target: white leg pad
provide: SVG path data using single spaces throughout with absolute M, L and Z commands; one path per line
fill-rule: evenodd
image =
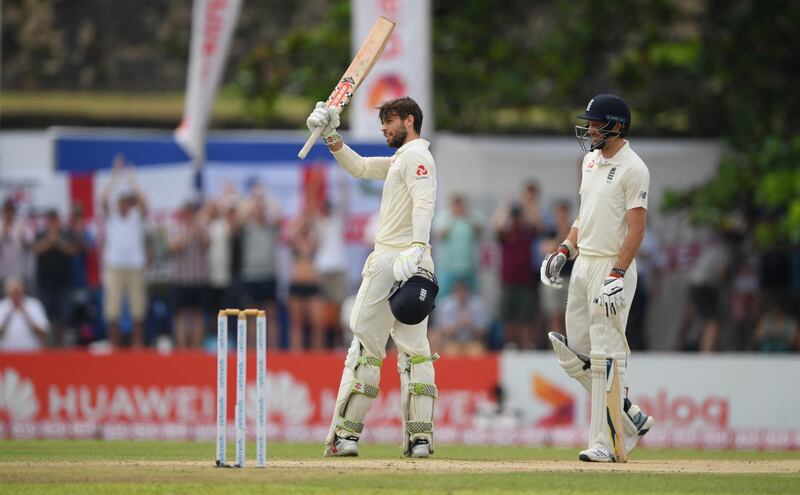
M 332 422 L 326 440 L 326 445 L 333 445 L 335 434 L 341 437 L 348 436 L 359 436 L 363 428 L 363 420 L 367 413 L 372 400 L 377 396 L 379 390 L 381 358 L 362 356 L 362 348 L 358 339 L 354 337 L 346 358 L 333 415 Z
M 627 348 L 624 337 L 615 328 L 602 325 L 593 325 L 590 327 L 592 388 L 591 404 L 592 412 L 590 425 L 589 448 L 596 448 L 601 447 L 611 450 L 607 417 L 606 393 L 608 384 L 607 366 L 608 358 L 617 359 L 618 369 L 626 369 Z M 625 390 L 624 372 L 621 372 L 619 377 L 621 390 Z
M 435 385 L 435 375 L 433 362 L 439 358 L 438 353 L 431 356 L 409 356 L 402 352 L 398 352 L 398 368 L 401 384 L 401 407 L 403 423 L 403 447 L 405 455 L 409 455 L 411 443 L 415 440 L 424 439 L 428 441 L 430 453 L 433 453 L 433 420 L 435 399 L 438 398 L 438 391 Z
M 591 369 L 592 379 L 591 402 L 591 413 L 590 430 L 588 440 L 588 448 L 601 448 L 609 449 L 608 434 L 606 420 L 606 404 L 605 400 L 606 394 L 606 356 L 601 352 L 592 351 L 591 356 Z
M 548 336 L 557 355 L 560 364 L 567 374 L 578 381 L 588 393 L 592 393 L 592 378 L 590 358 L 572 349 L 568 344 L 564 336 L 556 332 L 550 332 Z M 642 433 L 642 429 L 651 427 L 654 420 L 643 412 L 639 406 L 625 400 L 625 413 L 623 417 L 623 430 L 626 443 L 626 450 L 629 454 L 635 447 Z M 627 360 L 622 358 L 618 363 L 621 383 L 625 383 Z
M 592 386 L 592 382 L 589 357 L 575 351 L 569 347 L 564 336 L 555 332 L 551 332 L 547 335 L 556 353 L 559 363 L 569 376 L 575 379 L 584 387 L 586 391 L 591 393 Z

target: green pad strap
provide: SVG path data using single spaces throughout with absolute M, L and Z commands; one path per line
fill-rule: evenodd
M 353 392 L 365 395 L 368 397 L 373 399 L 376 398 L 379 392 L 379 387 L 369 384 L 361 382 L 355 382 L 353 386 Z
M 418 383 L 409 383 L 409 392 L 412 394 L 429 396 L 434 398 L 438 398 L 438 390 L 436 386 L 432 384 Z
M 378 358 L 362 356 L 357 357 L 357 363 L 361 365 L 369 365 L 380 368 L 382 366 L 383 360 Z
M 363 429 L 363 423 L 347 419 L 343 417 L 338 417 L 337 419 L 336 426 L 345 430 L 356 433 L 361 433 Z
M 410 357 L 408 361 L 411 365 L 421 364 L 428 361 L 433 362 L 439 359 L 440 355 L 436 353 L 431 356 L 418 356 Z
M 406 422 L 406 432 L 410 435 L 422 433 L 433 433 L 433 422 Z

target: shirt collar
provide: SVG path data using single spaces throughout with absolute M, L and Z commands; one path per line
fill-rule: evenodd
M 627 154 L 630 149 L 629 143 L 626 139 L 625 143 L 612 157 L 608 158 L 603 157 L 602 150 L 597 150 L 598 152 L 596 163 L 601 166 L 608 165 L 619 166 L 624 164 L 624 158 Z
M 426 140 L 421 138 L 417 138 L 406 143 L 396 150 L 397 156 L 406 150 L 411 148 L 420 146 L 426 149 L 430 146 L 430 142 Z

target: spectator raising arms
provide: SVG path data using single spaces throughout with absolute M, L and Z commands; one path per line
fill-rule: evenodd
M 71 310 L 71 297 L 72 257 L 77 251 L 76 244 L 72 238 L 70 232 L 62 228 L 58 213 L 54 210 L 46 212 L 44 230 L 38 234 L 34 249 L 36 255 L 37 265 L 36 287 L 40 299 L 44 305 L 49 319 L 52 323 L 54 334 L 54 345 L 59 346 L 63 345 L 66 325 L 68 324 Z
M 565 317 L 567 298 L 567 289 L 572 266 L 570 261 L 564 267 L 560 273 L 563 281 L 561 287 L 553 287 L 549 290 L 539 291 L 540 303 L 547 330 L 564 334 L 565 328 Z M 553 207 L 553 223 L 548 228 L 540 245 L 541 254 L 545 255 L 558 249 L 560 242 L 569 234 L 573 221 L 570 210 L 571 206 L 568 200 L 560 200 Z
M 507 348 L 530 349 L 533 344 L 534 294 L 532 289 L 534 280 L 531 248 L 536 232 L 534 227 L 525 218 L 520 205 L 515 205 L 508 209 L 501 208 L 495 213 L 493 221 L 496 235 L 500 246 L 501 260 L 501 301 L 500 316 L 504 331 L 504 341 Z
M 346 209 L 340 205 L 334 206 L 327 200 L 320 204 L 318 214 L 314 219 L 318 243 L 314 260 L 314 266 L 317 272 L 322 300 L 323 324 L 327 327 L 338 328 L 338 316 L 343 302 L 347 296 L 347 258 L 345 232 L 346 228 Z
M 175 315 L 174 337 L 176 348 L 201 348 L 204 335 L 204 311 L 207 299 L 206 293 L 209 276 L 209 263 L 208 259 L 209 237 L 204 221 L 200 217 L 200 203 L 189 200 L 184 206 L 178 221 L 171 234 L 170 245 L 173 288 L 175 299 L 174 303 Z
M 268 197 L 264 188 L 260 183 L 251 184 L 249 197 L 241 205 L 240 215 L 242 219 L 241 242 L 242 255 L 241 260 L 241 276 L 247 296 L 247 304 L 266 310 L 268 322 L 267 346 L 274 349 L 278 347 L 277 292 L 277 256 L 280 219 L 281 214 L 277 204 Z M 254 333 L 248 336 L 248 342 L 255 343 Z
M 143 276 L 146 261 L 145 250 L 145 220 L 147 213 L 145 197 L 134 177 L 132 165 L 126 167 L 123 155 L 117 155 L 114 161 L 111 177 L 101 194 L 101 204 L 106 221 L 104 255 L 105 315 L 108 321 L 108 332 L 111 343 L 116 347 L 122 345 L 122 338 L 119 327 L 123 299 L 127 297 L 133 325 L 133 330 L 131 342 L 134 347 L 144 346 L 144 321 L 146 306 L 146 294 Z M 116 194 L 116 202 L 112 208 L 111 199 L 112 192 Z
M 451 201 L 450 210 L 437 215 L 434 222 L 433 232 L 438 243 L 437 270 L 437 278 L 440 286 L 439 297 L 444 297 L 451 293 L 456 280 L 464 280 L 473 292 L 477 290 L 477 272 L 478 250 L 480 238 L 482 221 L 478 213 L 469 209 L 464 197 L 456 194 Z
M 294 351 L 301 351 L 304 346 L 304 331 L 307 323 L 311 331 L 310 348 L 314 350 L 321 350 L 324 345 L 323 301 L 320 296 L 320 291 L 318 275 L 314 264 L 315 252 L 317 248 L 317 235 L 309 218 L 304 217 L 299 219 L 291 236 L 290 243 L 293 259 L 293 264 L 289 289 L 290 343 L 290 349 Z
M 28 268 L 28 255 L 34 239 L 32 230 L 28 228 L 22 220 L 17 218 L 16 211 L 16 205 L 12 199 L 8 199 L 3 203 L 2 214 L 2 221 L 0 221 L 0 280 L 4 280 L 9 277 L 15 276 L 27 281 L 30 274 Z

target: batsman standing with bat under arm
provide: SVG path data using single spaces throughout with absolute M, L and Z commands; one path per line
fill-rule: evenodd
M 357 456 L 359 439 L 370 403 L 379 393 L 380 372 L 388 339 L 392 337 L 398 349 L 398 370 L 400 374 L 404 454 L 413 457 L 428 457 L 433 451 L 433 405 L 437 395 L 433 363 L 439 355 L 431 355 L 427 334 L 427 318 L 437 291 L 429 243 L 436 191 L 436 168 L 426 140 L 420 138 L 422 111 L 414 100 L 405 97 L 385 102 L 379 109 L 382 131 L 388 145 L 398 149 L 392 157 L 362 157 L 344 143 L 336 130 L 340 122 L 338 106 L 328 107 L 321 101 L 306 121 L 312 133 L 322 126 L 322 136 L 339 165 L 356 178 L 385 180 L 380 207 L 380 222 L 373 251 L 367 259 L 362 272 L 363 277 L 350 318 L 354 338 L 346 358 L 330 430 L 326 439 L 325 456 Z M 394 299 L 390 305 L 390 291 Z
M 562 367 L 591 394 L 591 423 L 587 449 L 579 453 L 579 460 L 590 462 L 612 462 L 619 459 L 612 444 L 615 428 L 606 410 L 607 372 L 608 357 L 616 361 L 624 403 L 624 412 L 621 416 L 625 452 L 629 452 L 654 423 L 654 419 L 628 400 L 625 375 L 629 350 L 625 336 L 626 324 L 637 281 L 635 257 L 645 234 L 649 172 L 645 164 L 624 138 L 630 128 L 631 114 L 625 101 L 615 95 L 601 94 L 592 99 L 580 119 L 586 121 L 586 125 L 576 126 L 576 134 L 583 150 L 589 152 L 583 157 L 579 213 L 567 237 L 556 251 L 547 255 L 541 266 L 541 280 L 545 285 L 561 287 L 560 271 L 568 259 L 576 259 L 570 280 L 566 313 L 566 338 L 552 331 L 549 336 Z

